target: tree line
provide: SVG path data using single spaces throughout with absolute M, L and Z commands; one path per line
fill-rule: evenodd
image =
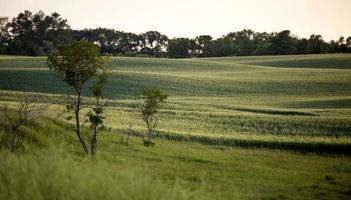
M 321 35 L 314 34 L 307 38 L 300 38 L 294 35 L 288 30 L 270 33 L 264 32 L 258 32 L 248 29 L 229 33 L 219 38 L 215 39 L 208 35 L 200 35 L 194 38 L 170 38 L 163 34 L 157 31 L 150 31 L 139 34 L 129 32 L 125 32 L 113 29 L 101 28 L 78 30 L 71 29 L 66 19 L 63 19 L 59 14 L 55 12 L 48 16 L 42 11 L 34 13 L 27 10 L 20 13 L 11 20 L 7 17 L 0 17 L 0 54 L 23 55 L 36 56 L 47 55 L 56 50 L 57 46 L 75 41 L 80 41 L 84 40 L 92 42 L 100 46 L 100 54 L 132 56 L 166 57 L 173 58 L 224 56 L 274 55 L 305 54 L 336 53 L 351 53 L 351 36 L 347 37 L 341 36 L 339 39 L 326 42 Z

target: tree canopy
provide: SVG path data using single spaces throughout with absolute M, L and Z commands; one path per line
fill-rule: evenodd
M 94 78 L 98 78 L 97 83 L 92 88 L 92 92 L 97 99 L 97 108 L 92 115 L 91 121 L 94 127 L 96 133 L 97 128 L 101 125 L 100 121 L 95 121 L 96 115 L 100 120 L 102 108 L 99 104 L 99 100 L 102 94 L 102 87 L 106 80 L 105 59 L 100 55 L 99 46 L 87 41 L 80 41 L 69 44 L 58 46 L 58 51 L 50 55 L 47 60 L 48 67 L 56 72 L 62 79 L 65 82 L 70 86 L 74 88 L 75 94 L 74 96 L 68 96 L 67 111 L 73 111 L 75 120 L 75 131 L 79 141 L 80 142 L 85 153 L 88 154 L 88 149 L 85 141 L 81 133 L 80 112 L 82 108 L 83 98 L 83 92 L 88 81 Z M 73 117 L 69 117 L 68 121 Z

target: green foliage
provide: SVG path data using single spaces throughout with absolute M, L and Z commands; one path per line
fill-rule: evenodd
M 145 123 L 148 130 L 148 135 L 147 133 L 148 138 L 147 145 L 151 144 L 151 139 L 153 131 L 157 126 L 159 121 L 159 114 L 160 110 L 164 105 L 166 101 L 167 97 L 163 92 L 157 89 L 149 88 L 142 90 L 142 97 L 141 97 L 143 101 L 141 109 L 141 113 L 142 119 Z
M 211 49 L 212 37 L 208 35 L 200 35 L 195 38 L 196 52 L 195 54 L 199 56 L 200 57 L 209 57 L 211 54 Z
M 166 99 L 167 99 L 167 95 L 163 94 L 161 90 L 150 88 L 146 88 L 148 89 L 144 89 L 142 93 L 143 105 L 141 109 L 141 112 L 143 116 L 150 117 L 154 117 L 157 115 L 164 104 Z
M 97 137 L 98 131 L 105 129 L 104 122 L 105 117 L 103 115 L 105 105 L 104 101 L 102 104 L 101 99 L 103 98 L 102 93 L 103 86 L 106 84 L 107 78 L 107 73 L 105 68 L 103 68 L 103 70 L 99 76 L 98 77 L 98 81 L 91 88 L 91 90 L 94 96 L 95 100 L 95 102 L 94 107 L 91 108 L 86 115 L 88 117 L 88 121 L 90 124 L 91 133 L 90 136 L 90 141 L 91 153 L 94 157 L 96 155 L 97 147 Z
M 48 57 L 47 61 L 49 68 L 57 72 L 61 76 L 62 80 L 75 89 L 75 98 L 69 97 L 69 101 L 67 107 L 67 111 L 74 111 L 76 125 L 75 126 L 76 133 L 84 151 L 87 155 L 88 151 L 85 142 L 81 134 L 80 125 L 80 113 L 82 105 L 82 98 L 85 84 L 91 79 L 98 76 L 98 81 L 91 89 L 92 93 L 97 99 L 97 105 L 95 109 L 87 115 L 96 131 L 98 125 L 99 127 L 103 120 L 98 116 L 102 110 L 101 106 L 98 104 L 102 94 L 102 87 L 106 80 L 107 74 L 104 66 L 105 60 L 100 54 L 99 47 L 92 43 L 85 41 L 80 41 L 58 47 L 58 52 L 52 54 Z M 66 118 L 70 119 L 71 117 Z
M 147 54 L 152 57 L 160 57 L 161 51 L 162 53 L 164 49 L 167 49 L 166 45 L 168 40 L 167 36 L 164 35 L 157 31 L 149 31 L 140 35 L 141 45 L 141 52 Z
M 1 43 L 0 50 L 3 49 L 0 53 L 23 55 L 38 56 L 45 55 L 49 53 L 54 50 L 54 46 L 72 41 L 72 37 L 66 20 L 62 19 L 59 14 L 55 12 L 50 15 L 45 15 L 44 11 L 40 11 L 34 14 L 26 9 L 23 13 L 19 13 L 17 17 L 13 18 L 11 22 L 4 20 L 0 20 L 1 34 Z
M 49 56 L 47 61 L 48 65 L 51 70 L 55 70 L 62 78 L 67 84 L 77 89 L 81 88 L 87 81 L 96 75 L 98 71 L 104 66 L 104 59 L 101 57 L 98 46 L 92 43 L 85 41 L 71 43 L 64 45 L 58 47 L 58 52 L 54 53 Z
M 168 45 L 168 50 L 167 48 L 168 54 L 168 56 L 171 58 L 185 58 L 190 57 L 189 50 L 190 52 L 190 43 L 189 39 L 185 38 L 177 38 L 169 40 Z

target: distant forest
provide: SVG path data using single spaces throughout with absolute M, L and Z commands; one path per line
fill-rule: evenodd
M 140 34 L 125 32 L 113 29 L 102 28 L 78 30 L 71 29 L 66 19 L 63 19 L 57 12 L 47 15 L 41 11 L 34 13 L 26 10 L 11 20 L 7 17 L 0 17 L 0 54 L 38 56 L 42 56 L 47 55 L 54 51 L 56 46 L 74 41 L 87 40 L 99 45 L 102 54 L 107 55 L 141 56 L 179 58 L 198 57 L 227 56 L 271 55 L 306 54 L 335 53 L 351 53 L 351 36 L 346 38 L 341 36 L 339 39 L 327 42 L 323 40 L 322 36 L 313 34 L 308 38 L 300 38 L 294 35 L 288 30 L 277 32 L 268 33 L 264 32 L 255 32 L 249 29 L 245 29 L 241 31 L 231 32 L 217 39 L 215 39 L 208 35 L 200 35 L 194 38 L 169 38 L 165 35 L 157 31 L 150 31 Z

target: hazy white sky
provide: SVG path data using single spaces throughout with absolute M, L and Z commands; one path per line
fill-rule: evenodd
M 77 29 L 103 27 L 138 33 L 144 32 L 150 30 L 157 30 L 171 37 L 192 37 L 202 34 L 208 34 L 216 38 L 229 32 L 241 30 L 244 28 L 250 28 L 256 31 L 264 31 L 268 32 L 289 29 L 295 34 L 300 37 L 308 37 L 313 33 L 321 34 L 326 40 L 337 39 L 340 35 L 351 36 L 351 0 L 0 0 L 0 16 L 8 16 L 13 17 L 26 9 L 35 12 L 42 10 L 48 14 L 54 11 L 60 13 L 63 17 L 67 19 L 72 28 Z

